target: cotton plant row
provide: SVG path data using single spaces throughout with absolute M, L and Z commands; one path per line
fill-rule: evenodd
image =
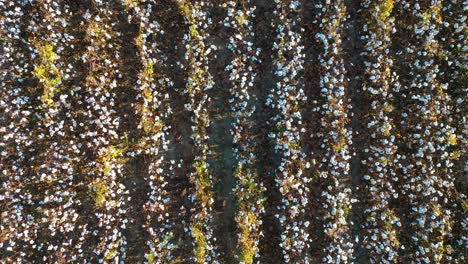
M 466 114 L 467 110 L 467 97 L 468 93 L 466 85 L 466 73 L 468 65 L 467 58 L 468 46 L 466 37 L 467 31 L 466 11 L 468 8 L 468 1 L 464 0 L 458 0 L 443 3 L 442 12 L 441 31 L 438 35 L 443 48 L 442 52 L 443 60 L 447 68 L 439 73 L 445 77 L 448 84 L 447 92 L 451 97 L 451 103 L 452 107 L 451 112 L 451 122 L 456 131 L 457 144 L 451 147 L 452 151 L 450 158 L 454 163 L 454 173 L 455 181 L 462 179 L 468 170 L 467 152 L 468 146 L 468 122 Z M 453 247 L 453 252 L 451 255 L 454 260 L 463 262 L 466 257 L 464 253 L 468 247 L 468 220 L 466 217 L 467 203 L 466 190 L 461 189 L 456 192 L 456 197 L 452 198 L 453 210 L 453 220 L 452 229 L 454 236 L 451 238 Z
M 256 171 L 257 159 L 255 154 L 256 143 L 251 130 L 252 122 L 252 117 L 256 110 L 255 105 L 259 100 L 251 95 L 256 76 L 255 69 L 259 61 L 258 57 L 260 50 L 253 47 L 253 36 L 252 20 L 255 16 L 255 8 L 250 1 L 227 1 L 223 6 L 228 13 L 223 22 L 224 26 L 229 29 L 230 33 L 228 48 L 234 58 L 226 68 L 229 75 L 231 97 L 230 104 L 234 119 L 231 132 L 233 136 L 233 152 L 237 162 L 234 174 L 238 182 L 234 190 L 238 205 L 235 219 L 237 226 L 237 258 L 240 263 L 253 263 L 255 258 L 259 258 L 259 239 L 263 235 L 261 229 L 262 217 L 265 212 L 264 205 L 264 197 L 265 189 Z
M 127 222 L 125 204 L 131 200 L 123 183 L 126 145 L 124 136 L 119 134 L 120 119 L 116 110 L 118 106 L 116 100 L 116 95 L 119 91 L 119 85 L 122 74 L 119 70 L 119 61 L 121 57 L 119 38 L 123 33 L 116 31 L 116 15 L 111 3 L 96 1 L 98 12 L 91 14 L 87 12 L 84 18 L 87 22 L 86 37 L 87 49 L 81 58 L 89 68 L 89 74 L 86 79 L 83 89 L 85 103 L 83 116 L 86 132 L 80 136 L 86 141 L 85 146 L 92 159 L 88 159 L 85 165 L 85 173 L 90 182 L 89 192 L 93 198 L 94 206 L 94 216 L 97 221 L 97 227 L 91 233 L 99 240 L 94 248 L 94 252 L 98 257 L 99 261 L 118 262 L 126 259 L 126 239 L 122 232 L 126 229 Z
M 366 194 L 369 200 L 365 210 L 366 221 L 362 227 L 365 232 L 363 243 L 372 255 L 374 259 L 378 259 L 384 263 L 393 263 L 398 262 L 398 252 L 401 246 L 396 233 L 400 230 L 401 223 L 394 210 L 389 204 L 392 199 L 398 198 L 398 194 L 393 186 L 398 182 L 398 176 L 396 172 L 397 160 L 397 149 L 393 116 L 394 107 L 392 103 L 394 99 L 393 92 L 398 92 L 400 85 L 393 67 L 393 59 L 389 53 L 391 42 L 391 33 L 395 30 L 394 19 L 391 15 L 394 4 L 393 0 L 370 0 L 362 3 L 367 23 L 364 25 L 362 39 L 365 43 L 365 50 L 363 54 L 365 69 L 363 89 L 370 106 L 366 129 L 370 136 L 364 149 L 366 159 L 362 161 L 367 170 L 364 176 Z
M 463 163 L 463 157 L 466 157 L 467 132 L 466 125 L 466 117 L 463 113 L 466 111 L 467 89 L 463 82 L 466 80 L 466 75 L 464 75 L 467 69 L 467 57 L 468 47 L 466 38 L 467 26 L 466 16 L 464 12 L 468 9 L 468 1 L 458 0 L 443 5 L 442 11 L 441 32 L 438 39 L 444 45 L 445 49 L 441 51 L 444 62 L 447 66 L 446 72 L 441 72 L 447 79 L 448 85 L 447 92 L 451 97 L 452 105 L 453 125 L 457 131 L 457 138 L 460 142 L 456 147 L 457 151 L 452 158 Z
M 157 41 L 165 36 L 165 32 L 161 28 L 159 23 L 152 14 L 156 8 L 153 3 L 149 2 L 138 5 L 131 6 L 131 14 L 139 20 L 139 34 L 136 41 L 142 66 L 137 83 L 138 97 L 141 101 L 138 111 L 141 118 L 138 127 L 144 135 L 138 144 L 137 153 L 151 156 L 147 171 L 147 180 L 150 187 L 149 198 L 144 207 L 146 215 L 146 229 L 151 238 L 147 243 L 149 250 L 145 256 L 148 263 L 152 263 L 156 260 L 162 260 L 169 261 L 174 258 L 172 253 L 177 247 L 172 240 L 174 233 L 174 214 L 168 210 L 173 198 L 168 191 L 168 180 L 172 175 L 170 171 L 172 167 L 167 167 L 169 161 L 166 161 L 164 155 L 167 151 L 169 142 L 167 133 L 169 128 L 165 123 L 172 113 L 170 105 L 168 101 L 169 97 L 168 90 L 173 88 L 173 82 L 159 71 L 165 63 L 165 58 Z M 149 39 L 150 34 L 153 38 Z
M 351 134 L 348 130 L 349 118 L 347 113 L 350 108 L 346 94 L 347 81 L 342 52 L 342 34 L 345 27 L 346 12 L 343 0 L 332 1 L 328 0 L 318 2 L 315 6 L 317 13 L 317 23 L 320 31 L 315 36 L 320 48 L 319 61 L 321 68 L 320 86 L 323 103 L 319 110 L 321 115 L 321 132 L 320 132 L 322 155 L 318 165 L 320 177 L 324 179 L 326 189 L 322 191 L 324 215 L 322 219 L 323 223 L 323 228 L 327 238 L 327 243 L 323 250 L 324 256 L 323 261 L 327 263 L 348 263 L 353 261 L 353 254 L 354 242 L 350 233 L 350 222 L 348 215 L 351 208 L 351 190 L 347 185 L 349 178 L 349 161 L 350 157 L 349 145 L 352 141 Z
M 213 88 L 214 84 L 213 78 L 209 71 L 209 55 L 214 47 L 207 46 L 207 39 L 209 36 L 208 28 L 212 22 L 208 16 L 206 10 L 211 5 L 209 1 L 197 1 L 191 2 L 183 0 L 178 2 L 179 7 L 184 17 L 189 28 L 189 32 L 185 34 L 184 39 L 186 50 L 185 58 L 188 65 L 188 76 L 184 93 L 188 94 L 190 101 L 185 106 L 186 110 L 191 112 L 193 149 L 194 154 L 193 169 L 190 178 L 193 188 L 190 198 L 193 203 L 191 224 L 186 230 L 191 235 L 194 240 L 194 261 L 197 263 L 216 263 L 218 255 L 215 248 L 216 242 L 213 236 L 212 215 L 214 199 L 213 189 L 213 178 L 207 161 L 209 150 L 207 129 L 210 125 L 208 110 L 211 98 L 208 95 L 208 91 Z
M 10 189 L 11 180 L 2 179 L 5 189 L 18 193 L 26 192 L 27 205 L 16 198 L 11 197 L 8 192 L 3 195 L 1 200 L 6 202 L 2 218 L 9 221 L 8 225 L 18 225 L 17 220 L 9 219 L 7 215 L 16 219 L 18 211 L 9 212 L 15 208 L 23 208 L 30 212 L 24 219 L 28 219 L 24 234 L 19 230 L 10 230 L 10 232 L 18 234 L 20 241 L 10 239 L 8 234 L 1 242 L 1 247 L 6 246 L 6 251 L 26 259 L 35 253 L 43 261 L 51 261 L 58 258 L 71 259 L 70 249 L 73 238 L 59 242 L 56 237 L 66 236 L 71 237 L 76 227 L 77 218 L 75 197 L 76 193 L 72 188 L 73 174 L 72 161 L 74 154 L 71 145 L 61 144 L 60 139 L 70 136 L 65 124 L 68 120 L 58 120 L 57 115 L 62 114 L 71 106 L 64 101 L 69 95 L 60 95 L 60 101 L 55 104 L 44 103 L 51 93 L 63 87 L 62 83 L 72 78 L 74 74 L 72 63 L 56 53 L 62 53 L 64 49 L 74 41 L 70 28 L 67 28 L 71 14 L 66 6 L 46 1 L 28 6 L 35 12 L 33 17 L 27 21 L 18 19 L 23 13 L 24 3 L 2 3 L 5 14 L 9 13 L 2 26 L 14 21 L 15 25 L 8 28 L 11 33 L 4 36 L 10 41 L 4 42 L 5 62 L 13 68 L 5 72 L 22 84 L 28 79 L 37 83 L 35 87 L 21 86 L 26 89 L 21 92 L 6 85 L 2 85 L 2 93 L 6 92 L 1 104 L 7 114 L 18 103 L 24 107 L 28 105 L 27 116 L 18 123 L 14 120 L 16 115 L 22 112 L 18 107 L 15 111 L 9 127 L 15 124 L 25 127 L 34 126 L 34 131 L 29 132 L 29 139 L 23 138 L 32 151 L 38 151 L 38 155 L 34 157 L 23 156 L 20 142 L 16 142 L 17 153 L 21 153 L 21 159 L 28 158 L 27 163 L 22 165 L 26 172 L 17 171 L 16 178 L 21 175 L 25 180 L 24 184 L 15 183 Z M 10 155 L 8 128 L 4 127 L 3 155 Z M 33 30 L 35 34 L 28 34 L 26 39 L 22 39 L 18 26 L 22 23 L 28 24 L 28 30 Z M 24 76 L 17 74 L 19 64 L 14 64 L 10 52 L 14 52 L 17 62 L 21 63 L 25 74 L 28 68 L 32 73 Z M 7 177 L 9 162 L 2 161 L 3 166 L 2 174 Z M 15 99 L 9 104 L 8 89 L 15 92 Z M 24 62 L 25 55 L 31 59 L 31 64 Z M 18 159 L 10 157 L 9 160 L 15 163 Z M 14 201 L 19 207 L 7 204 Z M 32 110 L 41 109 L 33 115 Z M 16 131 L 17 135 L 21 137 L 21 131 Z M 16 41 L 16 47 L 9 46 Z M 25 54 L 26 48 L 30 50 Z M 2 230 L 6 227 L 2 224 Z
M 274 74 L 277 79 L 275 86 L 271 88 L 266 104 L 274 110 L 275 114 L 271 121 L 275 131 L 268 134 L 275 142 L 275 151 L 280 158 L 280 162 L 276 172 L 276 183 L 281 195 L 281 200 L 276 216 L 282 228 L 280 245 L 283 251 L 284 262 L 296 262 L 301 259 L 308 260 L 307 251 L 310 240 L 308 229 L 310 222 L 306 220 L 309 189 L 308 186 L 311 179 L 304 176 L 303 172 L 306 167 L 306 155 L 302 150 L 302 138 L 305 131 L 299 106 L 307 100 L 302 87 L 300 74 L 303 69 L 304 57 L 298 15 L 299 1 L 275 1 L 274 18 L 274 25 L 276 29 L 276 36 L 273 45 L 273 56 Z
M 441 41 L 447 48 L 443 50 L 448 68 L 445 74 L 448 78 L 448 92 L 451 96 L 453 106 L 452 113 L 455 117 L 453 120 L 457 130 L 457 139 L 461 141 L 458 147 L 460 154 L 453 157 L 463 161 L 462 157 L 466 157 L 466 145 L 468 131 L 466 128 L 466 117 L 463 112 L 466 112 L 467 88 L 463 83 L 466 79 L 466 73 L 468 67 L 467 58 L 468 47 L 466 38 L 467 30 L 466 10 L 468 9 L 468 1 L 464 0 L 458 0 L 445 3 L 442 9 L 443 13 L 441 31 Z
M 412 2 L 398 1 L 399 8 L 416 22 L 409 27 L 414 41 L 406 50 L 406 55 L 409 59 L 410 78 L 403 83 L 401 92 L 407 99 L 406 110 L 402 114 L 400 125 L 404 131 L 403 140 L 408 146 L 409 150 L 402 155 L 401 169 L 403 173 L 403 194 L 407 195 L 411 210 L 412 227 L 414 232 L 411 236 L 415 260 L 421 263 L 440 262 L 450 258 L 451 247 L 445 243 L 451 235 L 451 209 L 447 207 L 453 187 L 452 163 L 449 158 L 450 146 L 457 144 L 456 136 L 448 121 L 450 99 L 447 93 L 447 85 L 439 81 L 439 65 L 435 60 L 438 48 L 437 36 L 440 28 L 442 1 L 418 1 Z
M 50 1 L 32 2 L 32 9 L 35 15 L 32 21 L 33 33 L 29 36 L 34 52 L 32 59 L 34 66 L 33 75 L 37 82 L 36 88 L 40 92 L 38 110 L 34 137 L 39 138 L 36 147 L 39 151 L 34 166 L 34 175 L 31 175 L 31 180 L 35 181 L 38 204 L 36 208 L 40 227 L 37 235 L 43 239 L 36 242 L 40 251 L 43 256 L 42 261 L 71 260 L 77 257 L 73 248 L 80 242 L 74 236 L 78 223 L 80 202 L 77 197 L 77 191 L 74 184 L 78 165 L 80 158 L 78 149 L 74 144 L 79 139 L 75 136 L 74 117 L 70 110 L 74 95 L 68 84 L 78 76 L 75 68 L 80 58 L 74 55 L 73 46 L 77 44 L 76 37 L 78 32 L 70 26 L 73 15 L 67 5 L 62 2 Z M 57 237 L 68 237 L 67 241 L 58 240 Z
M 0 18 L 0 35 L 3 40 L 0 44 L 1 51 L 0 62 L 1 85 L 0 90 L 0 110 L 2 114 L 0 118 L 0 174 L 1 180 L 0 203 L 0 249 L 3 253 L 5 261 L 19 263 L 30 254 L 34 254 L 35 243 L 38 227 L 36 216 L 28 210 L 35 207 L 36 203 L 31 193 L 25 193 L 24 189 L 32 184 L 28 179 L 32 173 L 30 162 L 35 146 L 35 140 L 32 136 L 34 127 L 30 122 L 34 114 L 33 110 L 35 105 L 34 97 L 31 90 L 33 87 L 25 84 L 32 79 L 30 72 L 33 68 L 29 61 L 30 51 L 26 48 L 29 44 L 29 40 L 24 37 L 25 30 L 21 25 L 29 22 L 29 17 L 25 14 L 24 9 L 26 4 L 19 1 L 13 1 L 1 0 L 0 5 L 0 10 L 2 14 Z

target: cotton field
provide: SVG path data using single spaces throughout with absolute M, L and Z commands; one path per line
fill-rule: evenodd
M 302 263 L 468 263 L 468 150 L 467 0 L 77 0 L 0 0 L 0 263 Z

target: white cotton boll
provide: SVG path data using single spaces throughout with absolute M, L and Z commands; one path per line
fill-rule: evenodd
M 286 221 L 286 217 L 284 215 L 280 217 L 279 220 L 281 223 L 285 222 Z
M 424 227 L 425 223 L 425 220 L 420 218 L 421 219 L 416 220 L 418 221 L 418 225 L 421 227 Z
M 421 214 L 423 214 L 427 212 L 427 208 L 426 207 L 422 207 L 418 209 L 420 210 L 418 212 Z

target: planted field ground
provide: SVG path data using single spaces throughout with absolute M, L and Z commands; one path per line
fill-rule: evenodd
M 321 0 L 313 1 L 291 0 L 58 0 L 0 1 L 0 263 L 418 263 L 466 263 L 468 249 L 467 76 L 466 12 L 468 4 L 465 0 Z

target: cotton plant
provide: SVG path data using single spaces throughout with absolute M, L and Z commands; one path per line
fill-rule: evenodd
M 366 127 L 370 133 L 370 139 L 364 150 L 366 158 L 362 162 L 366 169 L 366 173 L 363 177 L 366 183 L 366 195 L 369 199 L 369 207 L 365 209 L 366 221 L 362 228 L 367 231 L 363 241 L 366 248 L 373 254 L 374 258 L 378 258 L 387 263 L 393 263 L 398 261 L 399 251 L 402 246 L 397 234 L 401 226 L 400 220 L 395 213 L 395 208 L 390 207 L 390 200 L 398 198 L 398 194 L 394 187 L 398 181 L 398 176 L 396 170 L 398 159 L 396 154 L 397 150 L 396 139 L 392 132 L 396 128 L 392 117 L 394 109 L 393 103 L 394 97 L 394 92 L 398 92 L 400 85 L 393 66 L 394 58 L 389 54 L 392 32 L 395 32 L 394 19 L 391 15 L 393 7 L 393 1 L 367 1 L 362 4 L 363 9 L 367 12 L 366 18 L 372 22 L 364 25 L 362 38 L 365 42 L 364 64 L 365 68 L 365 83 L 362 88 L 370 103 L 370 112 Z
M 308 261 L 309 257 L 307 251 L 310 245 L 306 208 L 308 204 L 309 184 L 311 179 L 303 175 L 306 155 L 302 148 L 302 138 L 305 131 L 302 121 L 302 114 L 298 106 L 307 100 L 302 87 L 300 74 L 304 67 L 304 47 L 300 36 L 301 29 L 296 18 L 299 8 L 299 1 L 275 1 L 275 7 L 274 11 L 275 17 L 274 21 L 276 36 L 273 45 L 273 56 L 274 74 L 277 80 L 275 87 L 271 87 L 266 103 L 275 113 L 270 122 L 274 125 L 274 130 L 269 135 L 275 144 L 275 152 L 280 158 L 280 162 L 275 172 L 276 176 L 275 181 L 281 195 L 281 199 L 276 216 L 281 226 L 281 238 L 280 247 L 282 248 L 284 261 L 289 262 L 295 262 L 301 259 Z
M 184 35 L 184 44 L 187 48 L 185 59 L 188 63 L 189 67 L 188 71 L 189 73 L 185 89 L 183 93 L 188 95 L 190 100 L 185 109 L 192 114 L 192 133 L 191 137 L 194 147 L 194 157 L 192 173 L 190 174 L 190 178 L 193 189 L 190 195 L 190 199 L 194 206 L 190 226 L 185 229 L 193 237 L 194 254 L 193 258 L 195 262 L 200 263 L 210 262 L 217 263 L 218 254 L 216 248 L 215 238 L 213 236 L 212 215 L 212 208 L 214 201 L 212 188 L 213 181 L 213 177 L 207 161 L 209 150 L 207 142 L 209 137 L 207 133 L 207 129 L 210 125 L 210 121 L 207 109 L 208 109 L 211 100 L 207 92 L 214 87 L 214 81 L 208 67 L 210 60 L 210 56 L 208 56 L 215 47 L 207 46 L 207 39 L 209 36 L 209 27 L 213 23 L 206 10 L 212 4 L 207 1 L 196 1 L 192 3 L 187 1 L 178 1 L 178 5 L 189 27 L 189 32 Z
M 348 111 L 349 107 L 346 88 L 347 84 L 346 71 L 342 55 L 342 35 L 345 28 L 345 7 L 343 1 L 328 1 L 321 1 L 314 6 L 317 11 L 316 23 L 321 30 L 315 37 L 320 45 L 319 63 L 323 72 L 320 77 L 320 93 L 323 103 L 319 110 L 321 115 L 321 131 L 322 139 L 320 145 L 324 153 L 318 165 L 319 176 L 325 180 L 326 189 L 322 191 L 323 207 L 325 213 L 322 218 L 324 232 L 328 242 L 323 251 L 324 256 L 322 260 L 327 263 L 341 262 L 348 263 L 353 261 L 354 243 L 350 229 L 350 222 L 348 215 L 351 208 L 351 189 L 343 183 L 349 179 L 350 157 L 349 143 L 353 141 L 348 126 L 349 122 Z
M 404 1 L 397 1 L 400 12 L 404 12 L 416 21 L 408 29 L 414 40 L 409 46 L 403 56 L 413 57 L 409 62 L 410 75 L 415 76 L 410 80 L 405 80 L 402 84 L 400 95 L 406 99 L 408 110 L 402 113 L 402 119 L 399 124 L 403 131 L 409 131 L 403 137 L 404 142 L 410 147 L 407 153 L 401 154 L 402 160 L 398 165 L 403 172 L 403 183 L 402 194 L 406 196 L 410 205 L 411 225 L 415 231 L 411 236 L 411 243 L 410 247 L 414 249 L 414 257 L 418 262 L 426 263 L 443 261 L 451 250 L 446 241 L 451 235 L 451 224 L 452 212 L 446 205 L 453 189 L 453 179 L 452 164 L 448 152 L 449 148 L 457 143 L 455 139 L 455 131 L 448 122 L 450 99 L 447 93 L 447 84 L 440 82 L 438 78 L 439 66 L 435 61 L 438 51 L 438 45 L 437 38 L 441 24 L 442 1 L 419 1 L 412 3 Z M 424 121 L 419 117 L 425 116 Z
M 259 62 L 260 49 L 253 47 L 252 39 L 254 38 L 252 24 L 255 8 L 251 2 L 230 1 L 223 4 L 227 14 L 223 24 L 230 32 L 228 48 L 232 55 L 233 59 L 226 67 L 229 77 L 231 97 L 230 101 L 230 109 L 234 118 L 231 131 L 233 138 L 233 152 L 236 159 L 236 165 L 234 173 L 237 180 L 237 185 L 233 191 L 239 204 L 235 218 L 237 226 L 237 243 L 235 255 L 240 263 L 253 263 L 255 259 L 259 257 L 259 241 L 262 235 L 262 217 L 265 212 L 263 204 L 265 200 L 264 195 L 265 189 L 256 170 L 257 160 L 255 151 L 258 146 L 251 133 L 251 119 L 255 113 L 258 99 L 252 96 L 252 92 L 256 76 L 255 70 Z

